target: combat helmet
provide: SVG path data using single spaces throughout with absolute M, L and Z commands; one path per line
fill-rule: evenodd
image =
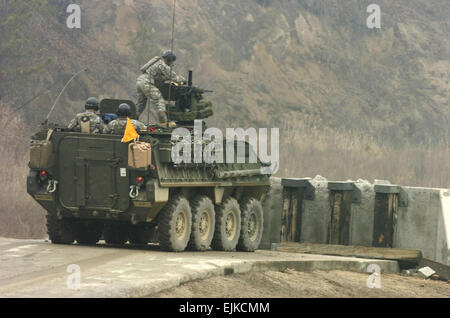
M 94 97 L 89 97 L 86 102 L 85 107 L 86 110 L 91 109 L 96 110 L 96 112 L 99 108 L 99 104 L 98 100 Z
M 164 52 L 162 56 L 162 58 L 168 61 L 169 62 L 175 62 L 176 60 L 176 56 L 171 50 L 167 50 L 169 51 Z
M 125 103 L 123 103 L 119 105 L 117 111 L 117 115 L 120 117 L 130 117 L 131 115 L 131 109 L 129 105 Z

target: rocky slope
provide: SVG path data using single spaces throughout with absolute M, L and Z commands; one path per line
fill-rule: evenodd
M 210 122 L 219 126 L 244 126 L 285 127 L 288 122 L 366 134 L 397 143 L 408 141 L 426 143 L 449 137 L 450 55 L 449 23 L 450 3 L 446 0 L 417 0 L 377 1 L 381 8 L 381 29 L 368 29 L 366 25 L 368 1 L 258 0 L 234 1 L 178 0 L 176 9 L 175 50 L 178 56 L 176 71 L 184 73 L 193 68 L 196 83 L 216 91 L 208 97 L 215 102 L 216 117 Z M 29 41 L 30 51 L 7 62 L 19 66 L 45 65 L 36 71 L 12 76 L 1 72 L 0 91 L 4 101 L 18 107 L 38 95 L 34 100 L 20 110 L 29 123 L 36 124 L 43 119 L 53 100 L 72 74 L 87 66 L 88 70 L 72 82 L 54 116 L 60 120 L 67 120 L 82 107 L 84 99 L 90 95 L 135 98 L 135 81 L 140 63 L 170 46 L 172 0 L 142 0 L 80 1 L 82 12 L 82 28 L 70 30 L 66 26 L 66 7 L 71 1 L 40 0 L 43 6 L 34 11 L 22 33 Z

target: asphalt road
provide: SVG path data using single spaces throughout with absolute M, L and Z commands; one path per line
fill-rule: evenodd
M 123 247 L 113 247 L 102 244 L 94 246 L 70 245 L 56 245 L 44 240 L 20 240 L 0 238 L 0 297 L 138 297 L 149 296 L 180 285 L 184 283 L 216 276 L 272 270 L 294 269 L 300 271 L 323 270 L 345 270 L 365 272 L 369 264 L 378 264 L 384 272 L 395 272 L 399 269 L 397 263 L 392 261 L 374 260 L 318 255 L 288 253 L 272 251 L 258 251 L 254 253 L 209 251 L 205 252 L 190 252 L 174 253 L 159 251 L 158 245 L 150 245 L 139 248 L 127 245 Z

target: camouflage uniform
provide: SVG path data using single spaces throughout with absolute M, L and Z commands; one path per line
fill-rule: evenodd
M 144 74 L 140 75 L 137 80 L 136 86 L 138 95 L 137 106 L 138 117 L 145 110 L 148 98 L 150 101 L 150 106 L 158 112 L 165 112 L 167 107 L 159 89 L 154 84 L 158 82 L 161 83 L 168 80 L 179 82 L 186 81 L 182 76 L 178 76 L 175 72 L 171 71 L 171 68 L 164 61 L 162 57 L 155 57 L 140 69 Z
M 111 134 L 122 135 L 124 134 L 127 122 L 127 118 L 120 117 L 117 119 L 112 121 L 103 129 L 103 133 L 107 134 Z M 146 125 L 139 121 L 138 120 L 130 119 L 135 129 L 139 132 L 139 130 L 145 130 L 147 129 Z
M 77 114 L 75 118 L 69 123 L 68 128 L 73 130 L 76 131 L 81 131 L 81 126 L 82 118 L 85 117 L 89 117 L 90 125 L 90 132 L 93 133 L 101 133 L 105 127 L 106 126 L 103 121 L 98 115 L 94 113 L 89 111 L 85 111 L 85 112 Z

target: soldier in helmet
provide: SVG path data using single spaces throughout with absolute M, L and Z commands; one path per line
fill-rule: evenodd
M 136 83 L 138 96 L 137 104 L 138 118 L 146 108 L 147 100 L 150 99 L 150 106 L 157 111 L 159 123 L 163 126 L 167 126 L 166 104 L 159 89 L 158 89 L 156 85 L 165 81 L 183 82 L 186 80 L 181 76 L 178 75 L 170 69 L 176 59 L 175 54 L 171 51 L 166 51 L 161 57 L 157 56 L 153 58 L 141 68 L 142 75 L 139 76 Z
M 116 113 L 119 118 L 112 121 L 104 128 L 103 133 L 108 134 L 113 134 L 120 135 L 124 134 L 127 122 L 127 117 L 131 117 L 131 109 L 129 105 L 125 103 L 119 105 Z M 146 125 L 141 122 L 137 120 L 131 119 L 130 120 L 136 130 L 146 130 Z
M 80 131 L 86 133 L 101 133 L 105 127 L 103 120 L 96 114 L 99 108 L 99 103 L 97 99 L 93 97 L 87 99 L 85 106 L 85 112 L 77 114 L 75 118 L 69 123 L 68 128 L 76 131 Z

